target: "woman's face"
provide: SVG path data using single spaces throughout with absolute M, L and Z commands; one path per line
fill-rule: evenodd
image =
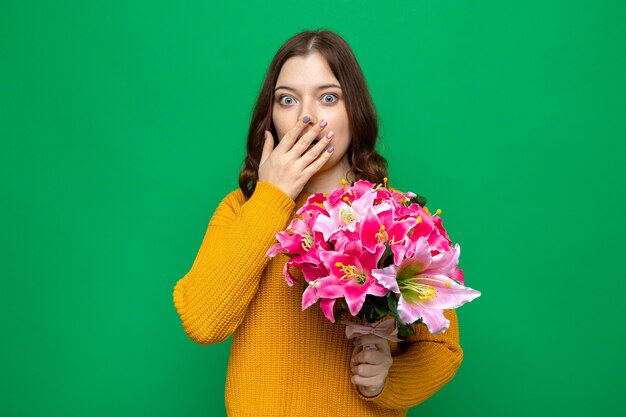
M 320 171 L 324 171 L 337 164 L 345 155 L 350 144 L 351 138 L 346 108 L 341 86 L 331 70 L 325 58 L 320 53 L 316 52 L 307 56 L 295 56 L 288 59 L 283 65 L 276 83 L 272 108 L 273 123 L 280 141 L 289 130 L 293 128 L 297 121 L 307 115 L 311 116 L 311 123 L 317 123 L 323 119 L 328 122 L 323 134 L 333 130 L 334 136 L 328 146 L 334 146 L 334 151 L 331 157 Z M 306 127 L 301 136 L 309 131 L 311 127 Z

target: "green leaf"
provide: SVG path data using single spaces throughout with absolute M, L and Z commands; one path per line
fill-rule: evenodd
M 425 207 L 426 205 L 427 200 L 426 197 L 418 195 L 416 195 L 416 197 L 411 198 L 407 203 L 406 201 L 405 205 L 408 206 L 414 203 L 416 203 L 422 207 Z
M 388 309 L 386 306 L 382 306 L 377 304 L 373 306 L 375 310 L 379 315 L 383 316 L 388 313 Z
M 395 319 L 397 323 L 403 323 L 397 311 L 397 304 L 398 302 L 397 298 L 394 293 L 388 293 L 387 296 L 388 305 L 389 311 L 389 315 Z
M 411 324 L 407 324 L 403 323 L 402 324 L 398 324 L 397 329 L 398 327 L 398 335 L 400 338 L 404 338 L 415 334 L 415 330 Z

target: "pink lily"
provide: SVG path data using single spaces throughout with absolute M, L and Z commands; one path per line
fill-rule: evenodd
M 399 264 L 405 253 L 406 249 L 405 239 L 408 233 L 418 222 L 415 218 L 409 217 L 403 220 L 394 220 L 393 215 L 394 209 L 391 207 L 380 215 L 376 215 L 373 207 L 370 206 L 365 209 L 364 217 L 360 229 L 360 238 L 364 248 L 373 253 L 379 245 L 389 242 L 391 249 L 394 254 L 394 263 Z M 383 222 L 380 217 L 386 220 Z
M 410 207 L 413 211 L 412 217 L 416 218 L 419 222 L 408 235 L 406 250 L 406 257 L 412 257 L 416 250 L 417 241 L 421 237 L 427 237 L 429 245 L 434 254 L 441 252 L 446 252 L 451 249 L 452 244 L 445 230 L 442 225 L 442 219 L 436 215 L 431 215 L 428 211 L 416 204 L 412 204 Z
M 460 253 L 460 248 L 458 244 L 448 252 L 443 252 L 433 256 L 426 237 L 420 237 L 417 241 L 416 250 L 411 258 L 405 258 L 398 267 L 394 263 L 386 268 L 372 270 L 372 275 L 379 283 L 399 297 L 398 306 L 399 318 L 409 325 L 421 319 L 432 334 L 439 334 L 445 332 L 449 326 L 449 321 L 443 314 L 443 309 L 455 309 L 481 295 L 479 291 L 464 286 L 449 277 L 458 270 L 457 264 Z
M 352 315 L 356 315 L 360 310 L 367 294 L 382 296 L 387 294 L 388 290 L 374 279 L 371 275 L 371 269 L 376 268 L 378 261 L 384 252 L 385 246 L 380 246 L 375 255 L 363 250 L 359 253 L 354 254 L 325 251 L 320 252 L 320 259 L 329 269 L 329 277 L 321 279 L 316 285 L 316 291 L 320 298 L 345 298 L 349 310 Z M 350 247 L 356 249 L 356 244 Z
M 335 323 L 334 312 L 333 308 L 336 300 L 336 298 L 321 298 L 318 292 L 317 285 L 325 279 L 321 278 L 320 280 L 309 283 L 309 284 L 303 293 L 302 300 L 302 311 L 314 304 L 320 299 L 320 307 L 323 313 L 330 322 Z
M 351 232 L 355 232 L 357 223 L 362 219 L 363 213 L 366 207 L 372 206 L 375 196 L 374 192 L 366 192 L 359 198 L 353 201 L 338 200 L 335 205 L 331 205 L 329 201 L 324 201 L 324 205 L 329 216 L 317 216 L 314 230 L 322 232 L 325 240 L 330 240 L 335 232 L 339 230 L 347 230 Z

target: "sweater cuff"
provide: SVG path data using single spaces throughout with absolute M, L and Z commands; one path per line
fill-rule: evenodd
M 388 390 L 387 386 L 388 386 L 389 377 L 388 376 L 385 380 L 383 388 L 380 393 L 374 396 L 369 397 L 362 394 L 359 389 L 357 385 L 353 385 L 356 391 L 358 396 L 362 399 L 368 401 L 372 401 L 376 402 L 377 399 L 379 399 L 385 395 Z
M 295 201 L 282 190 L 273 184 L 265 181 L 258 181 L 256 184 L 255 189 L 250 199 L 260 200 L 264 204 L 270 209 L 285 213 L 290 213 L 295 207 Z

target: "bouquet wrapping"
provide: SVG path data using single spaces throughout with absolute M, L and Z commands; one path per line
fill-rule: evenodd
M 289 257 L 283 270 L 287 285 L 292 286 L 297 279 L 292 273 L 292 268 L 300 269 L 306 282 L 302 297 L 302 310 L 318 302 L 325 317 L 333 323 L 346 312 L 365 321 L 366 326 L 345 320 L 347 337 L 351 338 L 370 333 L 395 341 L 414 333 L 412 325 L 421 321 L 433 335 L 445 332 L 450 324 L 442 312 L 446 309 L 455 309 L 479 296 L 480 292 L 465 286 L 463 271 L 458 266 L 460 248 L 458 244 L 453 245 L 441 221 L 441 209 L 432 214 L 426 206 L 426 198 L 410 192 L 403 193 L 387 187 L 387 178 L 383 184 L 378 185 L 361 179 L 350 186 L 342 179 L 342 186 L 327 194 L 317 193 L 310 196 L 286 229 L 276 234 L 278 242 L 269 248 L 267 256 L 274 257 L 281 252 Z

